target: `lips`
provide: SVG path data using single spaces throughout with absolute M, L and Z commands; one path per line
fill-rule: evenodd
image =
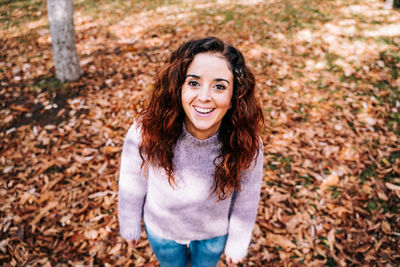
M 215 108 L 207 108 L 196 106 L 194 106 L 194 108 L 198 113 L 203 114 L 208 114 L 215 110 Z

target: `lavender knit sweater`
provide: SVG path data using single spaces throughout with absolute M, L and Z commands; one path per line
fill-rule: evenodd
M 177 142 L 174 152 L 175 178 L 177 185 L 173 188 L 169 185 L 168 180 L 163 168 L 152 166 L 141 172 L 140 167 L 142 161 L 137 148 L 140 141 L 140 130 L 135 123 L 128 131 L 123 149 L 120 170 L 118 211 L 121 236 L 128 240 L 135 240 L 139 238 L 141 233 L 141 217 L 150 231 L 160 237 L 173 240 L 200 240 L 228 234 L 225 250 L 225 254 L 235 260 L 240 260 L 246 256 L 256 216 L 262 179 L 263 157 L 262 149 L 251 168 L 243 172 L 242 192 L 234 192 L 233 196 L 219 202 L 215 194 L 210 195 L 213 177 L 214 167 L 213 160 L 218 155 L 220 148 L 217 134 L 205 140 L 199 140 L 193 137 L 184 127 L 181 135 Z

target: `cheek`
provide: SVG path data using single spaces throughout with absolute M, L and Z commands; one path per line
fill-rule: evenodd
M 182 88 L 181 95 L 181 97 L 182 105 L 189 104 L 191 102 L 193 97 L 191 96 L 190 91 L 184 88 Z
M 230 94 L 226 96 L 222 99 L 221 100 L 221 106 L 223 106 L 228 109 L 231 109 L 232 107 L 232 95 Z

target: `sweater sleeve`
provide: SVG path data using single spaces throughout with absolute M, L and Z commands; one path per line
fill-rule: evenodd
M 130 128 L 125 139 L 121 159 L 119 180 L 118 209 L 118 216 L 120 228 L 120 233 L 122 237 L 128 240 L 135 240 L 140 238 L 141 230 L 142 209 L 147 190 L 147 173 L 144 173 L 140 168 L 142 161 L 139 152 L 140 130 L 135 122 Z
M 244 172 L 244 182 L 242 186 L 242 190 L 239 192 L 235 192 L 232 200 L 227 242 L 225 248 L 225 254 L 233 260 L 238 261 L 242 259 L 246 256 L 252 233 L 257 213 L 258 204 L 259 200 L 262 180 L 263 162 L 263 149 L 261 148 L 255 161 L 255 165 L 253 164 L 249 169 Z

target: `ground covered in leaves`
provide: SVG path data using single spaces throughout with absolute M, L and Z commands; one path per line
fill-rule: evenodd
M 187 39 L 212 35 L 220 37 L 241 49 L 257 78 L 257 93 L 263 107 L 267 124 L 263 133 L 265 149 L 264 182 L 253 239 L 243 266 L 398 266 L 400 262 L 400 114 L 400 11 L 385 10 L 383 0 L 342 0 L 222 1 L 143 1 L 75 0 L 75 27 L 78 51 L 84 74 L 80 81 L 68 84 L 60 83 L 55 79 L 45 1 L 33 0 L 6 1 L 0 3 L 0 107 L 0 266 L 158 266 L 144 234 L 137 249 L 129 249 L 118 233 L 117 208 L 117 185 L 120 154 L 126 132 L 136 111 L 140 109 L 152 85 L 153 76 L 167 59 L 170 52 Z

